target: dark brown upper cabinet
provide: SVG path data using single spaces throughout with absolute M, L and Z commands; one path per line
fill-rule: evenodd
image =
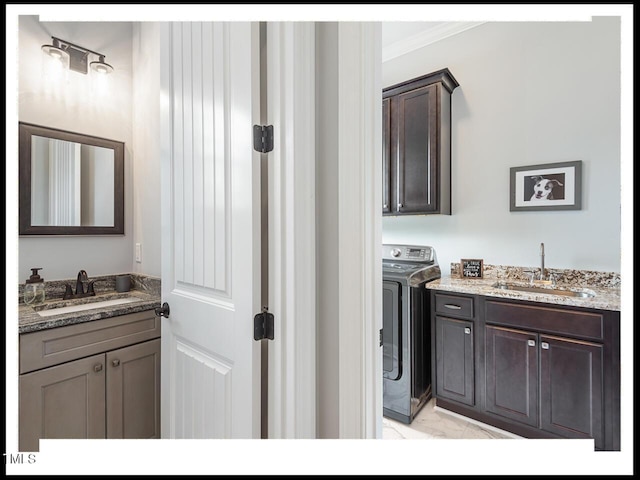
M 451 93 L 459 85 L 448 69 L 444 69 L 383 89 L 383 215 L 451 214 Z

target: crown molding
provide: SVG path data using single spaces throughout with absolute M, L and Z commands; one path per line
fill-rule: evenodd
M 385 62 L 443 39 L 460 33 L 488 22 L 444 22 L 439 25 L 386 46 L 382 50 L 382 61 Z

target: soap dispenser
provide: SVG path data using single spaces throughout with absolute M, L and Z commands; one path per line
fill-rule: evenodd
M 30 305 L 38 305 L 44 303 L 45 299 L 45 290 L 44 279 L 38 275 L 38 270 L 43 269 L 40 267 L 38 268 L 32 268 L 32 274 L 26 281 L 23 295 L 24 303 Z

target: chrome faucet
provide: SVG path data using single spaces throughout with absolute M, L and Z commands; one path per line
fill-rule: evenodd
M 540 243 L 540 271 L 538 280 L 533 280 L 533 283 L 535 283 L 555 286 L 555 278 L 553 274 L 547 276 L 545 272 L 545 256 L 544 243 Z
M 66 299 L 79 298 L 89 296 L 95 296 L 94 285 L 95 280 L 89 281 L 88 276 L 85 270 L 80 270 L 77 276 L 76 287 L 76 291 L 74 295 L 71 285 L 67 284 L 65 286 L 65 292 L 63 298 L 65 301 Z M 84 282 L 89 282 L 87 288 L 85 293 L 84 286 Z

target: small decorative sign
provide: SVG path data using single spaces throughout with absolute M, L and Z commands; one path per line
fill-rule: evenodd
M 483 259 L 461 259 L 461 278 L 478 279 L 483 278 Z

